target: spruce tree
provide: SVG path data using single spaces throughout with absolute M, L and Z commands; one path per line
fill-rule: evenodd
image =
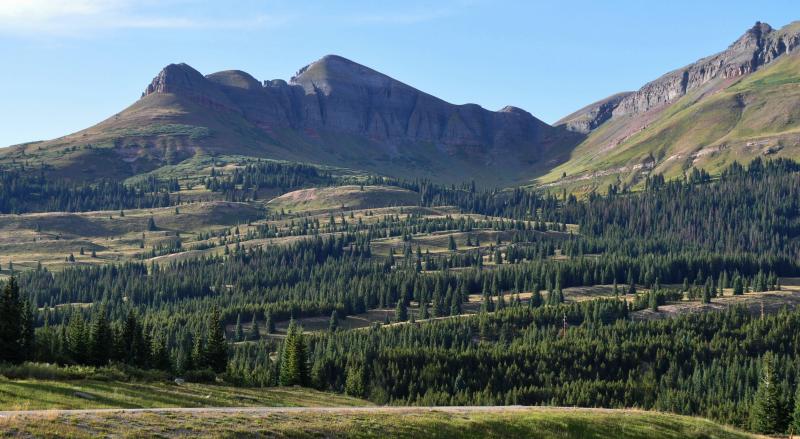
M 338 317 L 338 313 L 334 310 L 331 314 L 329 321 L 329 325 L 328 329 L 330 332 L 334 332 L 338 329 L 339 325 Z
M 308 384 L 308 364 L 307 349 L 301 327 L 292 320 L 289 326 L 286 337 L 284 342 L 281 360 L 279 382 L 283 386 L 290 386 L 297 385 L 304 386 Z
M 248 339 L 252 341 L 256 341 L 261 339 L 261 335 L 257 321 L 257 315 L 254 311 L 252 318 L 252 320 L 248 335 Z
M 6 361 L 14 363 L 20 362 L 24 357 L 19 335 L 22 325 L 22 303 L 19 297 L 19 287 L 15 278 L 11 277 L 3 288 L 2 296 L 0 296 L 0 361 Z
M 209 367 L 213 370 L 218 373 L 224 372 L 227 366 L 228 354 L 228 348 L 225 336 L 225 331 L 221 317 L 219 307 L 214 306 L 208 320 L 208 337 L 206 349 L 206 354 Z
M 192 351 L 190 356 L 191 360 L 191 366 L 196 369 L 203 369 L 208 367 L 207 357 L 206 352 L 204 340 L 201 333 L 198 330 L 193 337 L 193 344 Z M 186 370 L 192 370 L 190 368 Z
M 272 320 L 272 315 L 270 311 L 265 311 L 265 329 L 267 334 L 273 334 L 275 331 L 275 326 L 273 318 Z
M 244 333 L 242 324 L 241 319 L 241 314 L 237 314 L 237 319 L 235 329 L 234 337 L 234 341 L 240 342 L 239 341 L 244 341 Z
M 395 310 L 395 322 L 403 322 L 408 320 L 408 310 L 404 300 L 401 297 L 397 302 Z
M 750 411 L 751 421 L 751 427 L 755 432 L 765 434 L 772 434 L 783 433 L 786 429 L 788 421 L 786 410 L 774 372 L 773 357 L 769 352 L 763 356 L 760 382 Z
M 800 433 L 800 384 L 799 384 L 795 393 L 794 398 L 794 404 L 793 411 L 791 419 L 790 428 L 790 432 L 795 433 Z M 800 381 L 797 382 L 800 383 Z
M 105 309 L 101 307 L 95 314 L 91 323 L 90 331 L 89 335 L 90 339 L 90 347 L 92 363 L 96 365 L 104 365 L 111 359 L 111 349 L 113 342 L 113 335 L 110 326 L 106 317 Z

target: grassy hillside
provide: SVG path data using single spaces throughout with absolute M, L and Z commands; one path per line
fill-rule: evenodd
M 413 206 L 419 204 L 419 194 L 405 189 L 387 186 L 339 186 L 341 187 L 317 188 L 304 189 L 284 194 L 266 203 L 268 207 L 274 210 L 284 210 L 288 212 L 299 212 L 329 210 L 339 209 L 343 207 L 349 209 L 357 209 L 376 208 L 394 206 Z
M 274 437 L 420 438 L 595 438 L 644 439 L 675 438 L 711 438 L 742 439 L 755 437 L 702 419 L 674 415 L 630 410 L 522 408 L 511 407 L 495 411 L 482 411 L 398 409 L 344 410 L 261 413 L 257 412 L 225 413 L 206 412 L 196 413 L 112 413 L 72 415 L 54 414 L 39 416 L 17 416 L 1 420 L 5 436 L 94 437 L 101 435 L 122 435 L 126 437 Z
M 715 173 L 735 160 L 745 163 L 758 156 L 800 158 L 800 55 L 787 56 L 764 69 L 741 79 L 718 92 L 706 95 L 691 93 L 662 110 L 655 110 L 637 118 L 620 117 L 604 124 L 575 149 L 569 161 L 557 167 L 540 179 L 540 183 L 583 189 L 599 188 L 604 190 L 608 183 L 620 181 L 635 184 L 643 179 L 642 171 L 649 170 L 671 177 L 681 176 L 687 168 L 699 167 Z
M 232 227 L 262 218 L 264 214 L 264 207 L 254 204 L 215 201 L 182 205 L 177 208 L 135 209 L 123 211 L 104 211 L 77 213 L 36 213 L 20 215 L 0 215 L 0 251 L 2 266 L 0 273 L 5 274 L 9 272 L 8 262 L 12 260 L 17 270 L 35 268 L 39 262 L 48 267 L 64 265 L 67 257 L 72 254 L 76 260 L 71 264 L 87 264 L 110 263 L 138 258 L 140 254 L 156 247 L 171 245 L 179 240 L 187 246 L 196 240 L 197 233 Z M 150 217 L 154 220 L 157 230 L 147 230 Z M 96 257 L 91 256 L 92 251 L 96 252 Z M 79 254 L 82 247 L 84 254 Z
M 22 380 L 10 380 L 2 378 L 0 382 L 0 411 L 11 410 L 84 409 L 110 408 L 214 407 L 257 406 L 279 407 L 348 406 L 370 405 L 366 401 L 341 395 L 321 392 L 305 388 L 285 388 L 251 389 L 208 384 L 186 383 L 179 385 L 166 382 L 150 382 L 142 383 L 89 380 L 62 381 L 30 379 Z

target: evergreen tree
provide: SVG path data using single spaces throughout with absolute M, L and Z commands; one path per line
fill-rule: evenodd
M 112 354 L 111 350 L 113 343 L 113 336 L 111 328 L 106 317 L 106 312 L 104 308 L 100 308 L 93 316 L 89 333 L 92 364 L 99 365 L 105 365 L 110 359 Z
M 275 333 L 275 324 L 270 311 L 265 311 L 265 329 L 267 334 L 271 334 Z
M 219 307 L 214 306 L 208 320 L 208 336 L 206 350 L 206 355 L 209 367 L 213 370 L 218 373 L 224 372 L 227 366 L 228 356 L 228 346 L 225 337 L 225 331 L 221 317 Z
M 783 433 L 786 429 L 788 422 L 788 418 L 784 402 L 782 398 L 779 386 L 774 373 L 773 356 L 769 352 L 763 356 L 762 365 L 761 376 L 759 384 L 750 412 L 751 420 L 751 428 L 756 432 L 764 434 L 772 434 Z
M 737 274 L 734 278 L 733 283 L 733 295 L 743 295 L 744 291 L 744 285 L 742 281 L 742 278 L 738 275 Z
M 237 314 L 237 319 L 235 327 L 234 338 L 235 341 L 243 341 L 244 339 L 244 333 L 242 324 L 241 319 L 241 314 Z
M 257 316 L 254 311 L 252 318 L 250 329 L 248 335 L 248 339 L 252 341 L 257 341 L 261 339 L 261 335 L 257 321 Z
M 193 341 L 192 351 L 190 357 L 191 361 L 190 362 L 192 367 L 198 369 L 203 369 L 208 367 L 208 363 L 207 358 L 204 340 L 200 332 L 199 331 L 194 334 Z M 191 371 L 191 368 L 187 369 Z
M 22 303 L 19 296 L 19 286 L 15 277 L 11 277 L 3 288 L 2 296 L 0 296 L 0 361 L 6 361 L 14 363 L 21 362 L 25 356 L 22 350 L 22 344 L 20 338 L 20 332 L 22 328 Z
M 21 313 L 20 354 L 22 359 L 29 359 L 33 358 L 35 346 L 35 321 L 34 308 L 29 300 L 25 300 L 22 305 Z
M 799 384 L 795 393 L 794 398 L 794 406 L 790 426 L 790 433 L 796 433 L 800 432 L 800 384 Z M 800 381 L 797 382 L 800 383 Z
M 308 364 L 307 349 L 301 327 L 292 320 L 289 326 L 284 342 L 281 360 L 279 382 L 283 386 L 291 386 L 295 385 L 306 386 L 308 383 Z
M 408 310 L 404 300 L 402 299 L 398 299 L 395 310 L 395 322 L 403 322 L 408 320 Z
M 151 366 L 159 370 L 170 371 L 172 367 L 171 361 L 167 344 L 167 338 L 165 334 L 155 330 L 150 339 L 151 345 L 149 358 L 150 356 Z
M 334 332 L 338 329 L 339 325 L 338 313 L 334 310 L 331 314 L 329 321 L 329 325 L 328 329 L 330 332 Z
M 651 290 L 649 294 L 649 308 L 654 312 L 658 312 L 658 302 L 657 293 L 655 290 Z
M 84 319 L 79 313 L 73 313 L 69 321 L 67 328 L 66 348 L 69 359 L 74 363 L 79 364 L 88 364 L 90 359 L 89 344 L 89 340 Z

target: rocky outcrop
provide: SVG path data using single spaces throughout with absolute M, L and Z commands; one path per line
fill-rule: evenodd
M 181 95 L 194 101 L 213 108 L 232 110 L 236 110 L 235 104 L 217 87 L 199 72 L 185 63 L 168 65 L 155 77 L 142 94 L 142 97 L 157 93 L 168 93 Z
M 364 66 L 335 55 L 329 55 L 303 68 L 288 82 L 282 80 L 258 81 L 247 73 L 239 71 L 218 72 L 205 77 L 185 64 L 167 66 L 146 89 L 144 95 L 156 93 L 171 93 L 180 95 L 203 105 L 222 107 L 239 113 L 255 125 L 269 132 L 281 128 L 295 129 L 302 133 L 319 131 L 359 135 L 373 141 L 396 145 L 406 142 L 431 143 L 443 148 L 465 146 L 488 150 L 527 149 L 533 153 L 546 146 L 542 142 L 556 136 L 556 130 L 525 111 L 514 107 L 507 107 L 497 112 L 486 110 L 475 104 L 453 105 Z
M 556 126 L 564 126 L 571 131 L 585 134 L 590 132 L 612 117 L 614 109 L 618 106 L 621 101 L 634 92 L 623 92 L 611 96 L 581 109 L 563 118 L 555 123 Z
M 703 88 L 711 88 L 718 83 L 752 73 L 782 56 L 795 50 L 800 46 L 800 22 L 791 23 L 778 31 L 765 23 L 758 22 L 723 52 L 700 60 L 683 68 L 671 72 L 645 85 L 636 92 L 626 94 L 616 102 L 605 100 L 591 105 L 561 120 L 557 125 L 561 124 L 574 131 L 585 133 L 596 128 L 609 119 L 627 115 L 639 115 L 671 103 L 692 91 Z

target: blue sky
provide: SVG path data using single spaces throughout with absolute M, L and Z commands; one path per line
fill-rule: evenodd
M 303 66 L 329 53 L 342 55 L 453 103 L 476 103 L 493 110 L 509 105 L 519 106 L 550 123 L 584 105 L 619 91 L 634 89 L 668 71 L 725 48 L 758 20 L 780 27 L 800 17 L 796 0 L 776 1 L 563 1 L 441 0 L 437 2 L 247 0 L 229 1 L 165 0 L 0 0 L 0 146 L 57 137 L 93 125 L 132 103 L 163 66 L 173 62 L 186 62 L 206 74 L 225 69 L 243 69 L 259 79 L 288 78 Z

